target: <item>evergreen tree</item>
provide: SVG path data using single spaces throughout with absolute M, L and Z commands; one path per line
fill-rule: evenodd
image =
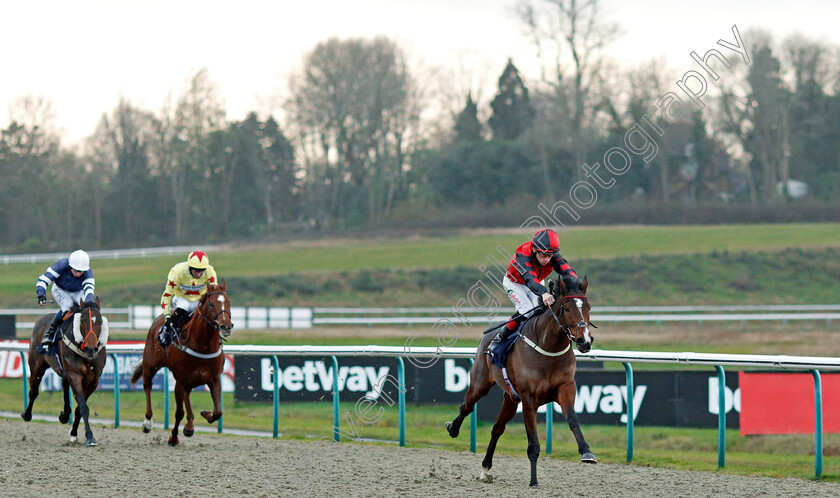
M 508 62 L 498 81 L 498 91 L 491 104 L 492 114 L 489 120 L 489 124 L 495 139 L 515 140 L 530 126 L 534 118 L 535 111 L 530 101 L 528 90 L 512 60 L 508 58 Z
M 454 143 L 468 143 L 482 140 L 481 131 L 481 125 L 478 119 L 477 110 L 477 106 L 473 101 L 469 92 L 464 109 L 457 115 L 454 130 L 455 132 Z

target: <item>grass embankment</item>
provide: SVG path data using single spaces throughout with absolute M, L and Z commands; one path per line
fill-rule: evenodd
M 599 227 L 575 228 L 561 235 L 562 253 L 579 273 L 590 277 L 593 305 L 635 305 L 717 303 L 735 304 L 818 303 L 834 301 L 840 292 L 840 224 L 787 224 L 673 227 Z M 314 306 L 450 306 L 465 297 L 468 289 L 480 281 L 495 289 L 481 268 L 486 265 L 496 278 L 503 272 L 490 264 L 489 256 L 506 265 L 508 256 L 528 237 L 520 230 L 399 239 L 348 240 L 223 249 L 210 256 L 219 274 L 227 280 L 234 305 Z M 105 307 L 158 302 L 167 270 L 183 258 L 165 257 L 93 261 L 98 291 Z M 2 267 L 3 285 L 0 289 L 0 307 L 32 307 L 35 280 L 48 264 L 12 264 Z

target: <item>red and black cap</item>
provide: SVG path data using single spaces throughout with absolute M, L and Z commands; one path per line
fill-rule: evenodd
M 533 249 L 536 251 L 553 255 L 559 251 L 559 238 L 556 232 L 550 229 L 541 229 L 535 233 L 533 240 Z

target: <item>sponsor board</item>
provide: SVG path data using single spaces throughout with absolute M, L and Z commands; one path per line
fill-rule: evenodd
M 716 375 L 694 371 L 681 372 L 635 372 L 634 377 L 634 405 L 633 414 L 634 424 L 645 426 L 699 427 L 718 427 L 718 380 Z M 577 392 L 574 409 L 581 424 L 618 425 L 627 423 L 627 394 L 625 373 L 620 371 L 590 371 L 578 370 L 576 377 Z M 726 427 L 738 427 L 740 405 L 737 376 L 729 375 L 726 380 Z M 502 404 L 502 390 L 495 389 L 478 403 L 478 418 L 485 421 L 495 421 Z M 562 409 L 554 402 L 555 422 L 563 422 Z M 521 421 L 521 402 L 515 420 Z M 545 413 L 547 406 L 541 406 L 538 413 Z
M 129 381 L 135 365 L 142 359 L 142 354 L 122 354 L 116 355 L 117 360 L 116 371 L 112 355 L 108 355 L 105 366 L 100 377 L 98 389 L 108 391 L 114 389 L 115 379 L 115 370 L 119 375 L 119 387 L 120 391 L 143 390 L 143 384 L 142 379 L 132 386 Z M 23 354 L 23 360 L 18 352 L 0 351 L 0 378 L 23 378 L 23 365 L 22 361 L 28 361 L 28 353 Z M 222 375 L 222 388 L 224 392 L 233 392 L 235 388 L 235 382 L 234 359 L 232 355 L 225 355 L 225 363 Z M 61 379 L 50 367 L 45 374 L 40 387 L 41 391 L 61 390 Z M 153 390 L 159 391 L 163 389 L 163 377 L 164 373 L 161 369 L 153 378 Z M 145 344 L 140 341 L 108 341 L 114 344 Z M 175 380 L 171 373 L 167 371 L 169 375 L 169 390 L 174 391 Z M 28 341 L 4 341 L 4 343 L 29 344 Z M 208 387 L 204 386 L 197 389 L 206 391 Z
M 756 434 L 815 434 L 815 412 L 814 379 L 811 373 L 755 373 L 739 372 L 742 406 L 740 432 L 741 436 Z M 840 433 L 840 419 L 837 415 L 840 411 L 840 374 L 826 374 L 821 374 L 823 426 L 823 433 Z

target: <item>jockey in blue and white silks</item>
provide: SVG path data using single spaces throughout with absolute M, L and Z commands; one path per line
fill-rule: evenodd
M 60 309 L 54 318 L 39 347 L 39 352 L 45 355 L 55 337 L 55 333 L 62 320 L 63 314 L 75 304 L 79 304 L 83 301 L 94 301 L 95 279 L 89 264 L 89 256 L 85 251 L 76 250 L 67 258 L 62 258 L 49 267 L 38 279 L 36 285 L 36 293 L 39 306 L 43 306 L 46 302 L 46 290 L 52 284 L 51 292 Z

